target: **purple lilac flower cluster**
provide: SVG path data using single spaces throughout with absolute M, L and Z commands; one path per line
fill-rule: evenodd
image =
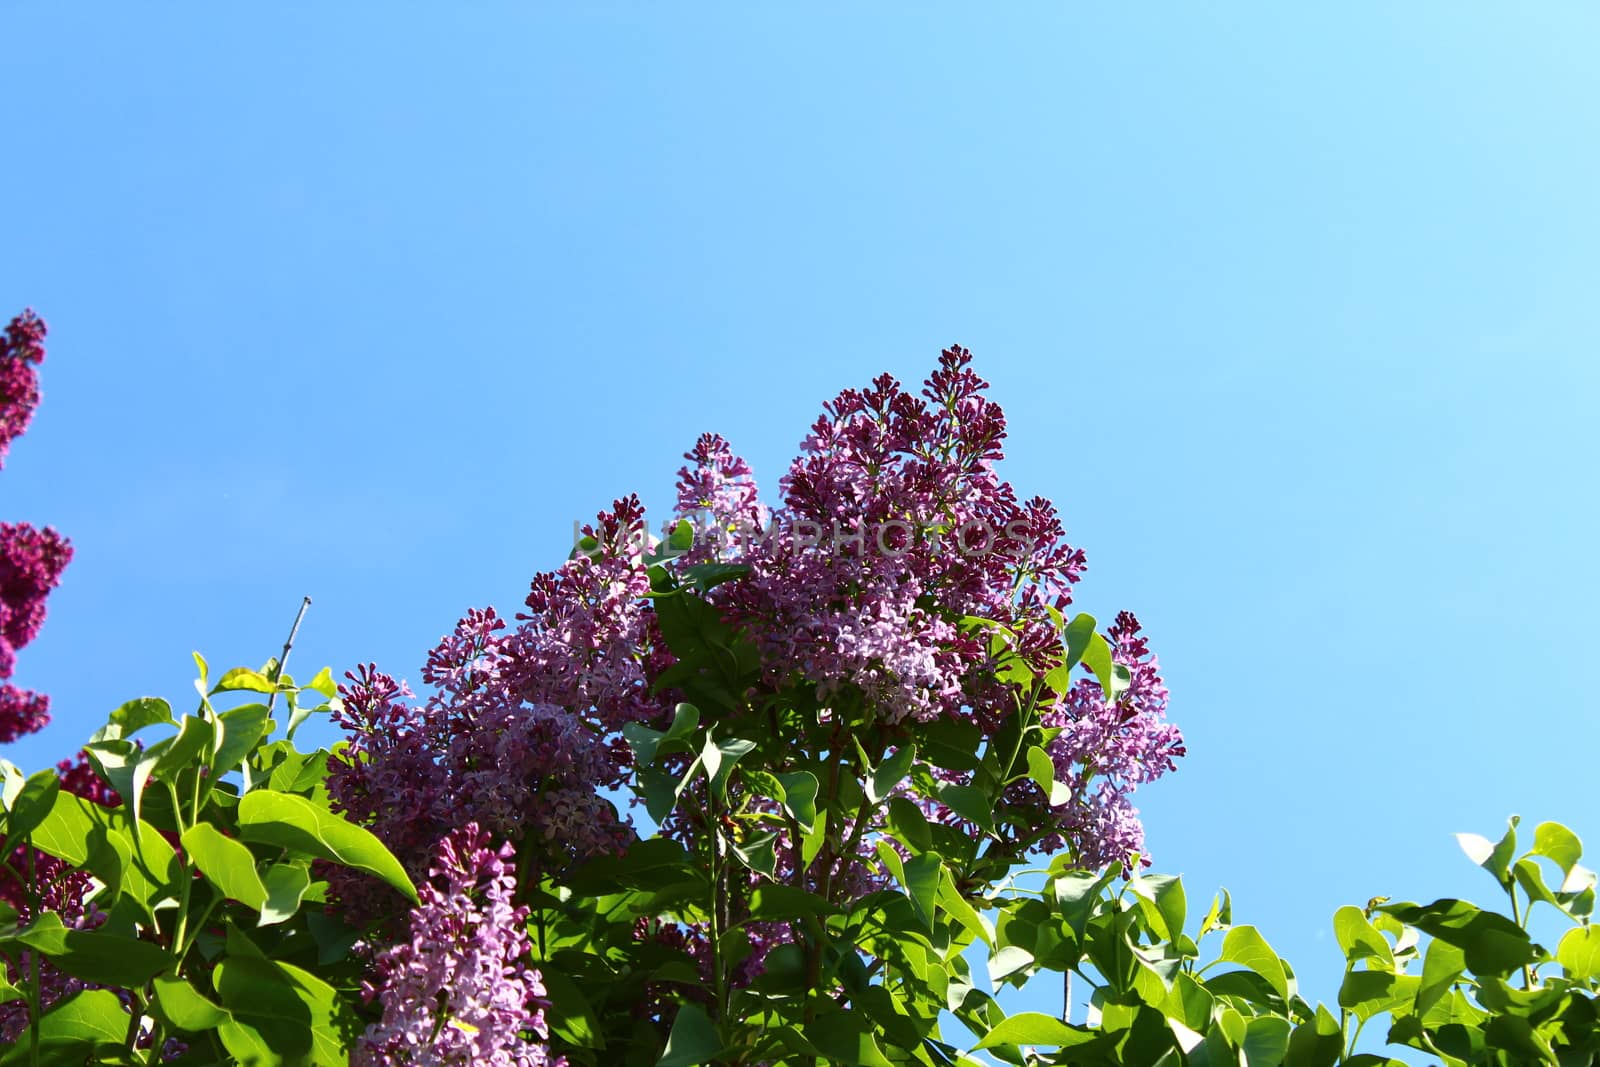
M 419 886 L 420 904 L 410 915 L 410 939 L 386 949 L 376 960 L 374 980 L 363 986 L 366 998 L 380 997 L 384 1016 L 365 1031 L 351 1060 L 358 1067 L 564 1067 L 566 1059 L 549 1055 L 544 1010 L 548 1003 L 539 973 L 527 965 L 526 908 L 512 905 L 517 882 L 510 867 L 515 853 L 509 843 L 493 850 L 487 834 L 471 823 L 440 841 L 429 879 Z
M 47 333 L 46 324 L 30 308 L 10 321 L 0 339 L 0 468 L 3 464 L 11 442 L 24 433 L 29 425 L 40 398 L 36 367 L 45 357 L 44 339 Z
M 1023 503 L 995 471 L 1005 435 L 1004 414 L 982 394 L 988 385 L 971 370 L 968 350 L 947 348 L 920 396 L 907 392 L 890 376 L 879 376 L 867 390 L 846 390 L 826 406 L 780 484 L 784 504 L 771 515 L 766 536 L 737 539 L 726 555 L 751 566 L 750 576 L 719 591 L 718 604 L 760 641 L 773 685 L 801 677 L 816 684 L 822 700 L 851 690 L 886 723 L 970 714 L 991 727 L 998 711 L 985 684 L 986 646 L 958 627 L 964 615 L 1010 624 L 1023 648 L 1047 648 L 1058 641 L 1044 607 L 1065 608 L 1085 564 L 1082 552 L 1065 543 L 1054 507 L 1040 497 Z M 719 437 L 702 438 L 679 477 L 679 514 L 709 519 L 716 529 L 753 530 L 765 519 L 746 466 Z M 825 551 L 799 531 L 828 530 Z
M 0 680 L 9 679 L 14 672 L 16 652 L 34 639 L 44 621 L 46 596 L 59 584 L 60 576 L 73 555 L 68 541 L 52 528 L 38 529 L 26 523 L 0 523 Z M 0 338 L 0 467 L 12 442 L 28 428 L 40 398 L 36 367 L 45 357 L 46 324 L 29 309 L 11 320 Z M 0 744 L 42 729 L 50 720 L 47 696 L 5 684 L 0 684 Z
M 1144 851 L 1143 827 L 1129 798 L 1138 785 L 1155 779 L 1175 768 L 1175 760 L 1186 753 L 1179 727 L 1165 720 L 1168 697 L 1156 656 L 1150 652 L 1135 615 L 1121 611 L 1108 632 L 1114 663 L 1128 670 L 1128 682 L 1115 701 L 1107 701 L 1097 681 L 1081 678 L 1062 702 L 1044 712 L 1043 724 L 1061 729 L 1047 749 L 1053 761 L 1057 779 L 1071 786 L 1075 802 L 1065 807 L 1058 834 L 1043 843 L 1047 851 L 1069 844 L 1082 865 L 1093 869 Z
M 995 684 L 989 647 L 959 627 L 962 617 L 981 617 L 1004 625 L 1014 653 L 1044 671 L 1061 646 L 1053 611 L 1064 609 L 1085 566 L 1084 554 L 1066 543 L 1053 505 L 1039 497 L 1025 502 L 995 472 L 1005 434 L 1004 413 L 982 394 L 988 385 L 971 370 L 968 350 L 952 347 L 918 398 L 884 375 L 865 391 L 846 390 L 827 406 L 781 484 L 784 505 L 769 516 L 760 507 L 748 467 L 719 436 L 702 437 L 679 475 L 678 514 L 737 534 L 703 550 L 705 558 L 736 559 L 752 568 L 747 579 L 720 586 L 713 597 L 763 645 L 770 681 L 777 688 L 796 677 L 815 683 L 820 700 L 855 694 L 885 722 L 969 716 L 988 734 L 1010 709 L 1008 690 Z M 1107 702 L 1093 679 L 1083 679 L 1043 714 L 1043 725 L 1062 729 L 1049 750 L 1073 799 L 1048 813 L 1059 826 L 1040 843 L 1049 851 L 1068 843 L 1083 866 L 1095 868 L 1143 851 L 1143 831 L 1128 797 L 1138 785 L 1163 775 L 1184 752 L 1180 731 L 1165 719 L 1167 692 L 1134 616 L 1123 612 L 1107 633 L 1117 663 L 1128 670 L 1131 681 L 1115 702 Z M 934 529 L 986 539 L 984 544 L 941 545 L 912 536 L 884 551 L 868 538 L 834 543 L 824 552 L 785 533 L 803 526 Z M 947 823 L 961 821 L 936 802 L 925 802 L 928 816 Z
M 424 868 L 437 842 L 466 819 L 501 839 L 528 847 L 541 871 L 551 872 L 590 855 L 619 851 L 634 835 L 596 788 L 620 777 L 619 754 L 570 706 L 525 700 L 525 696 L 550 696 L 561 680 L 544 679 L 547 689 L 533 688 L 525 659 L 542 635 L 525 627 L 508 635 L 505 622 L 491 609 L 469 612 L 430 654 L 423 675 L 434 691 L 419 704 L 405 687 L 369 664 L 347 678 L 337 722 L 348 731 L 349 742 L 334 759 L 329 779 L 330 794 L 339 808 L 370 826 L 415 875 Z M 371 896 L 385 892 L 360 876 L 329 872 L 349 904 L 378 906 Z M 609 700 L 609 693 L 568 693 L 565 698 Z M 572 689 L 595 683 L 573 678 Z M 590 639 L 601 628 L 590 617 Z

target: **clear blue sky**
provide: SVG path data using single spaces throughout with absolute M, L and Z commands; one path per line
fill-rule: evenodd
M 467 606 L 517 607 L 533 572 L 565 558 L 572 522 L 628 490 L 664 506 L 682 450 L 707 428 L 728 435 L 772 488 L 822 400 L 883 370 L 917 381 L 945 343 L 968 344 L 1013 422 L 1007 473 L 1023 492 L 1054 497 L 1090 561 L 1081 606 L 1138 611 L 1162 657 L 1191 756 L 1141 799 L 1159 869 L 1183 872 L 1197 898 L 1221 883 L 1324 999 L 1339 980 L 1331 912 L 1374 895 L 1489 897 L 1494 887 L 1457 852 L 1451 831 L 1497 832 L 1507 814 L 1563 819 L 1600 847 L 1595 805 L 1596 406 L 1600 398 L 1600 75 L 1592 4 L 1440 4 L 1150 6 L 1114 14 L 1086 5 L 795 7 L 768 5 L 459 5 L 447 14 L 383 4 L 281 5 L 259 19 L 212 5 L 7 4 L 0 13 L 4 231 L 0 311 L 35 305 L 53 326 L 42 411 L 0 475 L 0 518 L 58 525 L 79 553 L 15 679 L 54 695 L 57 723 L 6 753 L 31 768 L 70 752 L 123 698 L 189 692 L 191 648 L 224 665 L 274 654 L 302 593 L 316 598 L 294 656 L 302 671 L 374 660 L 415 680 L 424 652 Z

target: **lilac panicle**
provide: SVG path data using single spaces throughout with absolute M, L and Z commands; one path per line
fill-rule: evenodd
M 374 962 L 374 979 L 364 985 L 364 996 L 381 1001 L 384 1016 L 365 1031 L 351 1060 L 356 1067 L 562 1067 L 566 1059 L 549 1055 L 544 1011 L 548 1004 L 538 971 L 528 965 L 527 908 L 512 905 L 517 883 L 512 868 L 514 852 L 509 843 L 496 851 L 476 824 L 470 823 L 441 840 L 428 879 L 419 885 L 420 904 L 410 912 L 410 938 L 383 951 Z

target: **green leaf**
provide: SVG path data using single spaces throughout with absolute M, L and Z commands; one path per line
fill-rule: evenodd
M 546 1019 L 551 1035 L 576 1047 L 596 1049 L 604 1048 L 606 1043 L 592 1005 L 573 981 L 556 968 L 541 968 L 541 976 L 550 1004 L 546 1011 Z
M 636 723 L 624 724 L 623 733 L 634 754 L 638 766 L 645 767 L 653 763 L 662 746 L 677 747 L 670 743 L 683 741 L 693 734 L 699 722 L 699 711 L 692 704 L 680 703 L 676 707 L 671 725 L 666 731 L 657 731 Z
M 810 830 L 806 832 L 803 838 L 801 852 L 802 864 L 808 867 L 820 852 L 826 838 L 826 833 L 829 820 L 828 813 L 824 809 L 815 820 Z
M 127 702 L 110 713 L 107 723 L 91 737 L 91 741 L 97 741 L 124 739 L 151 725 L 174 723 L 169 704 L 163 698 L 143 697 Z
M 89 840 L 98 822 L 91 814 L 90 809 L 99 807 L 69 792 L 59 790 L 47 815 L 32 832 L 31 839 L 34 847 L 80 868 L 87 860 L 89 853 Z
M 873 804 L 880 804 L 908 775 L 915 758 L 915 746 L 909 742 L 900 746 L 894 754 L 883 760 L 873 772 L 867 783 L 866 791 L 869 801 Z
M 778 882 L 761 882 L 752 891 L 749 917 L 752 921 L 775 920 L 788 920 L 810 916 L 822 916 L 836 913 L 838 909 L 824 898 L 797 887 Z
M 1113 671 L 1113 660 L 1109 644 L 1101 634 L 1096 632 L 1091 634 L 1082 657 L 1082 662 L 1092 671 L 1099 682 L 1104 699 L 1108 701 L 1114 698 L 1115 693 Z
M 1465 901 L 1446 898 L 1425 906 L 1410 904 L 1383 905 L 1378 909 L 1430 935 L 1463 948 L 1467 966 L 1480 976 L 1506 974 L 1534 961 L 1538 954 L 1525 931 L 1504 916 L 1484 911 Z
M 987 794 L 981 789 L 974 786 L 951 784 L 943 784 L 938 787 L 938 797 L 943 803 L 959 816 L 987 831 L 993 832 L 992 812 Z
M 1325 1008 L 1319 1004 L 1314 1017 L 1296 1027 L 1291 1036 L 1285 1061 L 1286 1067 L 1333 1067 L 1344 1052 L 1345 1044 L 1339 1021 Z
M 238 807 L 239 833 L 243 840 L 278 845 L 370 873 L 394 887 L 414 903 L 419 902 L 416 889 L 400 864 L 374 835 L 328 809 L 302 797 L 265 790 L 254 790 L 240 799 Z
M 330 667 L 324 666 L 305 687 L 319 693 L 327 699 L 331 700 L 337 696 L 337 683 L 334 678 Z
M 672 553 L 679 554 L 687 553 L 692 549 L 694 542 L 694 528 L 688 519 L 680 519 L 678 523 L 673 527 L 667 539 L 667 547 Z
M 184 851 L 209 881 L 219 889 L 226 898 L 238 901 L 258 911 L 263 909 L 267 900 L 267 891 L 256 869 L 254 856 L 244 844 L 223 834 L 209 823 L 198 823 L 183 834 L 181 840 Z
M 1562 938 L 1558 946 L 1556 957 L 1569 978 L 1578 981 L 1586 981 L 1600 976 L 1600 927 L 1591 925 L 1572 929 Z
M 212 693 L 236 691 L 250 691 L 268 694 L 274 693 L 277 687 L 273 680 L 261 673 L 247 668 L 238 667 L 228 670 L 211 691 Z
M 1247 1064 L 1272 1064 L 1281 1063 L 1287 1051 L 1290 1039 L 1291 1023 L 1286 1019 L 1275 1016 L 1259 1016 L 1247 1020 L 1245 1037 L 1240 1046 Z
M 935 914 L 935 907 L 942 869 L 942 858 L 937 852 L 926 851 L 904 862 L 904 884 L 914 912 L 925 929 L 932 931 Z
M 1085 613 L 1078 613 L 1065 628 L 1064 633 L 1066 656 L 1063 666 L 1069 671 L 1082 660 L 1096 632 L 1097 621 L 1093 616 Z
M 1521 819 L 1514 815 L 1509 821 L 1508 831 L 1497 844 L 1480 835 L 1471 833 L 1458 833 L 1456 837 L 1459 845 L 1472 861 L 1490 873 L 1503 888 L 1509 888 L 1512 883 L 1510 864 L 1516 848 L 1516 828 Z
M 1424 960 L 1423 971 L 1414 1002 L 1416 1015 L 1426 1015 L 1462 976 L 1465 966 L 1465 955 L 1459 947 L 1435 938 L 1429 944 Z
M 142 818 L 143 794 L 148 781 L 163 755 L 172 746 L 169 738 L 143 751 L 132 742 L 120 739 L 90 742 L 83 750 L 103 778 L 110 782 L 131 812 L 133 821 L 138 824 Z
M 1071 788 L 1055 780 L 1055 768 L 1054 763 L 1042 747 L 1033 746 L 1028 749 L 1026 754 L 1029 770 L 1029 776 L 1046 795 L 1048 804 L 1053 808 L 1066 803 L 1071 799 Z
M 173 976 L 158 976 L 153 981 L 156 1006 L 169 1024 L 179 1029 L 197 1033 L 215 1028 L 230 1017 L 226 1010 L 208 1000 L 187 981 Z
M 1565 826 L 1554 822 L 1544 822 L 1535 827 L 1535 842 L 1530 854 L 1547 857 L 1555 862 L 1566 876 L 1582 856 L 1582 846 L 1579 837 Z
M 268 732 L 271 724 L 270 710 L 263 704 L 249 704 L 225 712 L 219 716 L 217 723 L 218 737 L 211 763 L 210 781 L 214 782 L 238 766 Z
M 1200 927 L 1199 936 L 1203 937 L 1212 930 L 1228 928 L 1232 923 L 1231 896 L 1225 888 L 1218 895 L 1214 895 L 1213 902 L 1207 914 Z
M 657 1062 L 655 1067 L 692 1067 L 711 1063 L 721 1050 L 722 1043 L 714 1025 L 701 1008 L 691 1002 L 683 1002 L 675 1019 L 663 1054 Z
M 26 927 L 0 932 L 0 945 L 13 944 L 35 949 L 48 958 L 61 970 L 72 976 L 94 983 L 136 989 L 172 965 L 172 959 L 165 950 L 149 942 L 113 934 L 65 928 L 58 914 L 46 911 Z
M 1289 997 L 1288 980 L 1281 961 L 1254 926 L 1246 925 L 1231 928 L 1225 936 L 1220 960 L 1237 963 L 1260 975 L 1280 997 L 1287 1001 Z
M 54 768 L 37 772 L 26 779 L 21 789 L 9 806 L 5 839 L 8 845 L 0 851 L 0 855 L 9 855 L 10 844 L 28 836 L 46 819 L 54 806 L 60 790 L 60 779 Z
M 805 1035 L 809 1041 L 826 1059 L 828 1063 L 840 1067 L 895 1067 L 882 1052 L 873 1033 L 863 1028 L 867 1022 L 837 1015 L 809 1027 Z
M 214 736 L 214 728 L 210 722 L 195 716 L 185 716 L 181 722 L 178 735 L 152 747 L 150 754 L 155 756 L 157 748 L 161 750 L 153 773 L 166 779 L 191 768 L 196 762 L 196 757 L 203 751 L 208 752 Z
M 739 861 L 751 870 L 771 878 L 774 874 L 776 862 L 775 845 L 776 835 L 772 830 L 750 836 L 745 842 L 732 845 L 732 852 Z
M 273 1062 L 342 1065 L 346 1063 L 345 1036 L 360 1024 L 328 983 L 290 964 L 234 953 L 216 967 L 212 977 L 230 1019 L 218 1026 L 218 1034 L 233 1055 L 242 1059 L 259 1044 L 270 1050 Z
M 1412 1002 L 1421 985 L 1421 980 L 1414 976 L 1398 975 L 1378 970 L 1349 970 L 1346 975 L 1338 993 L 1338 1005 L 1351 1011 L 1360 1020 L 1364 1021 L 1375 1015 L 1394 1011 Z
M 1024 1045 L 1058 1047 L 1068 1047 L 1083 1043 L 1086 1039 L 1084 1032 L 1065 1023 L 1059 1018 L 1035 1012 L 1023 1012 L 1008 1017 L 987 1032 L 973 1050 L 978 1051 L 1002 1045 Z
M 1137 895 L 1153 904 L 1161 921 L 1157 928 L 1162 938 L 1168 941 L 1175 941 L 1182 935 L 1186 916 L 1186 898 L 1180 879 L 1171 875 L 1136 875 L 1128 885 Z
M 803 831 L 809 831 L 816 819 L 815 799 L 819 788 L 818 779 L 809 771 L 796 771 L 774 775 L 785 791 L 781 801 L 785 811 L 796 820 Z
M 18 768 L 8 760 L 0 759 L 0 807 L 8 811 L 25 784 L 26 779 Z
M 271 866 L 261 880 L 266 894 L 265 903 L 260 908 L 259 926 L 275 925 L 286 921 L 296 914 L 311 883 L 309 872 L 303 864 L 293 863 L 280 863 Z
M 1334 926 L 1336 937 L 1347 960 L 1353 963 L 1362 959 L 1375 959 L 1387 970 L 1393 970 L 1395 961 L 1389 942 L 1366 918 L 1360 908 L 1349 905 L 1339 908 L 1334 917 Z
M 58 1058 L 58 1054 L 69 1051 L 80 1063 L 89 1062 L 87 1055 L 78 1056 L 78 1050 L 89 1050 L 103 1046 L 120 1046 L 126 1038 L 130 1020 L 116 994 L 108 989 L 82 990 L 58 1002 L 40 1018 L 38 1040 L 41 1063 L 70 1063 L 69 1059 Z M 16 1044 L 0 1054 L 0 1064 L 28 1063 L 34 1048 L 31 1030 L 24 1028 Z
M 889 827 L 899 841 L 914 853 L 928 851 L 932 846 L 932 830 L 924 814 L 916 804 L 902 796 L 890 797 L 887 807 Z
M 1516 881 L 1524 890 L 1530 899 L 1530 908 L 1533 901 L 1541 901 L 1560 908 L 1561 903 L 1545 884 L 1542 873 L 1537 863 L 1531 859 L 1525 858 L 1517 860 L 1513 867 L 1513 874 Z
M 941 907 L 953 918 L 992 949 L 995 942 L 995 931 L 990 920 L 959 892 L 947 867 L 942 874 L 938 897 Z
M 705 767 L 714 794 L 719 801 L 725 799 L 728 782 L 734 766 L 746 755 L 756 748 L 755 742 L 741 738 L 732 738 L 713 740 L 708 736 L 701 755 L 701 763 Z

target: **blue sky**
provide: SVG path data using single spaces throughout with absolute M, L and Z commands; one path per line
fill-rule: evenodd
M 1597 571 L 1596 404 L 1600 397 L 1600 150 L 1595 7 L 1575 3 L 1181 7 L 951 6 L 590 5 L 396 9 L 390 5 L 284 5 L 261 17 L 210 6 L 7 4 L 0 101 L 8 141 L 0 312 L 35 306 L 53 326 L 41 414 L 0 475 L 4 519 L 56 524 L 79 553 L 14 680 L 53 694 L 57 723 L 5 753 L 30 768 L 67 754 L 124 698 L 188 692 L 191 648 L 224 665 L 273 655 L 303 593 L 315 597 L 293 659 L 302 671 L 372 660 L 415 679 L 425 651 L 470 605 L 518 606 L 531 574 L 564 558 L 572 524 L 628 490 L 664 507 L 681 453 L 703 429 L 725 433 L 772 488 L 822 400 L 885 369 L 915 382 L 949 342 L 969 345 L 1013 424 L 1006 472 L 1024 493 L 1052 496 L 1090 561 L 1080 607 L 1137 610 L 1161 656 L 1191 752 L 1180 771 L 1140 796 L 1158 869 L 1182 872 L 1197 899 L 1224 883 L 1316 995 L 1331 1000 L 1340 974 L 1330 914 L 1372 896 L 1488 898 L 1494 886 L 1456 851 L 1452 831 L 1497 832 L 1507 814 L 1559 819 L 1600 845 L 1593 803 Z

